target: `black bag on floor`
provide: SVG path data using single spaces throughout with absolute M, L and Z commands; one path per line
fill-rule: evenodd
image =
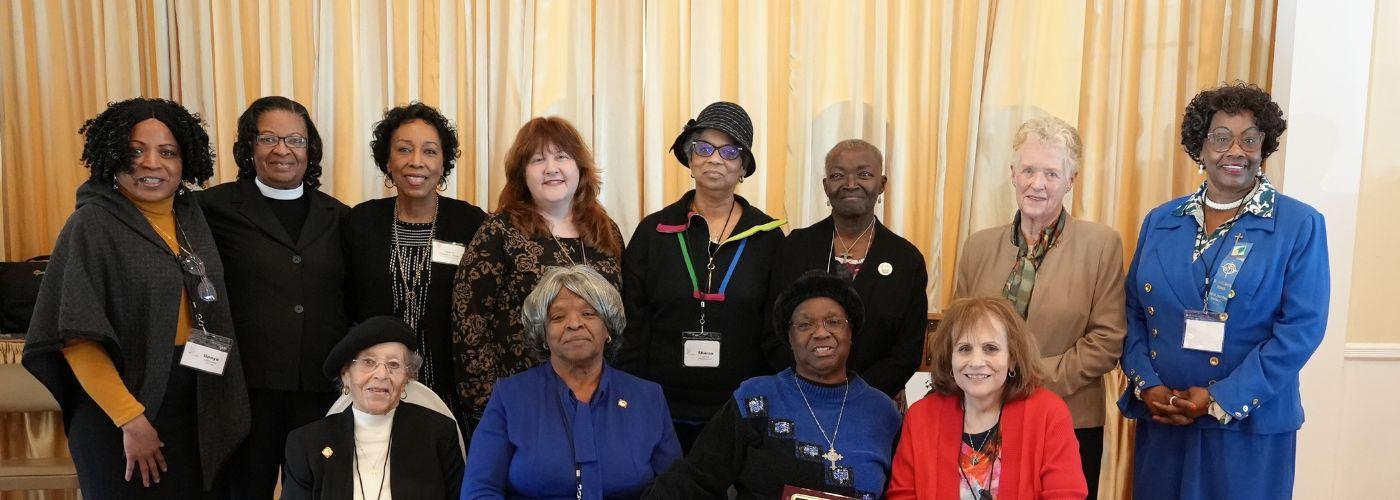
M 0 262 L 0 333 L 13 334 L 22 334 L 27 332 L 49 257 L 45 255 L 32 258 L 23 262 Z

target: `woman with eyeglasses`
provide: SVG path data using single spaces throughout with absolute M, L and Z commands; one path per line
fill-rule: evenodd
M 740 499 L 790 497 L 792 493 L 815 492 L 864 499 L 882 498 L 891 468 L 891 458 L 900 428 L 900 416 L 892 399 L 864 382 L 848 365 L 852 347 L 865 332 L 865 309 L 855 289 L 846 280 L 818 269 L 803 274 L 777 297 L 772 323 L 775 330 L 786 332 L 792 349 L 792 367 L 773 375 L 756 377 L 741 383 L 709 422 L 690 451 L 667 472 L 659 476 L 645 498 L 725 498 L 731 487 Z
M 457 383 L 453 366 L 451 313 L 453 280 L 465 250 L 487 215 L 475 205 L 443 195 L 459 152 L 457 135 L 447 118 L 434 108 L 418 101 L 388 110 L 374 130 L 370 147 L 386 188 L 395 189 L 395 196 L 367 201 L 353 207 L 342 226 L 347 262 L 348 300 L 352 322 L 382 315 L 401 317 L 416 333 L 417 351 L 425 359 L 417 380 L 432 389 L 459 416 L 463 407 L 455 389 Z
M 776 261 L 770 293 L 776 294 L 807 270 L 823 269 L 851 282 L 867 306 L 863 337 L 853 350 L 850 366 L 868 383 L 893 398 L 902 392 L 906 383 L 920 365 L 919 355 L 928 324 L 926 287 L 928 279 L 924 257 L 917 247 L 882 224 L 875 212 L 887 182 L 882 153 L 873 145 L 857 138 L 838 142 L 826 155 L 824 175 L 820 181 L 832 213 L 809 227 L 793 230 L 784 241 Z M 776 331 L 768 335 L 769 355 L 775 365 L 785 366 L 791 359 L 786 332 Z
M 329 381 L 319 376 L 320 365 L 335 342 L 344 336 L 348 324 L 344 293 L 345 261 L 340 236 L 340 221 L 350 208 L 320 190 L 322 140 L 304 105 L 281 95 L 257 98 L 240 117 L 232 155 L 238 167 L 238 180 L 195 192 L 222 256 L 235 328 L 240 334 L 248 380 L 252 423 L 234 490 L 242 498 L 272 498 L 283 457 L 287 432 L 321 418 L 338 395 Z
M 199 118 L 174 101 L 136 98 L 112 104 L 81 127 L 85 138 L 82 159 L 91 176 L 77 191 L 77 208 L 61 231 L 41 286 L 22 361 L 62 406 L 65 427 L 83 495 L 88 498 L 190 498 L 228 495 L 230 457 L 249 431 L 249 410 L 239 343 L 235 340 L 222 264 L 208 224 L 184 185 L 201 185 L 214 174 L 210 142 Z
M 764 312 L 773 259 L 783 236 L 779 228 L 786 222 L 774 219 L 735 193 L 736 186 L 757 169 L 752 151 L 753 127 L 747 113 L 738 104 L 716 101 L 687 123 L 670 148 L 678 161 L 689 169 L 696 186 L 674 203 L 644 218 L 635 231 L 623 257 L 623 292 L 627 315 L 626 342 L 619 353 L 617 367 L 663 386 L 682 448 L 686 449 L 743 380 L 772 372 L 763 354 Z
M 1133 496 L 1140 499 L 1291 498 L 1297 433 L 1304 420 L 1299 389 L 1299 372 L 1322 341 L 1327 322 L 1330 290 L 1326 229 L 1323 216 L 1311 206 L 1280 193 L 1263 175 L 1263 163 L 1277 148 L 1287 125 L 1280 107 L 1258 86 L 1238 82 L 1198 93 L 1185 108 L 1181 136 L 1183 148 L 1206 176 L 1202 186 L 1191 194 L 1170 201 L 1151 211 L 1143 222 L 1126 281 L 1127 334 L 1121 366 L 1132 383 L 1118 403 L 1126 417 L 1137 419 L 1133 465 Z
M 465 466 L 455 423 L 452 417 L 406 400 L 410 382 L 416 379 L 425 359 L 417 353 L 417 333 L 402 320 L 393 316 L 375 316 L 356 325 L 332 348 L 321 368 L 324 376 L 336 383 L 351 402 L 350 407 L 293 431 L 288 435 L 282 479 L 283 500 L 324 499 L 457 499 Z

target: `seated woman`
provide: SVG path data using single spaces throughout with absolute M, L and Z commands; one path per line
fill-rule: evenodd
M 647 498 L 724 497 L 731 486 L 740 498 L 776 498 L 789 486 L 860 498 L 881 498 L 890 468 L 890 459 L 901 419 L 892 400 L 847 369 L 851 346 L 864 324 L 864 309 L 856 292 L 846 280 L 822 271 L 810 271 L 796 280 L 776 299 L 774 329 L 787 332 L 795 365 L 775 375 L 756 377 L 745 381 L 702 431 L 688 455 L 658 479 Z
M 986 297 L 954 300 L 927 346 L 931 366 L 932 392 L 907 411 L 887 493 L 889 499 L 1029 498 L 1046 499 L 1083 499 L 1088 495 L 1069 409 L 1059 397 L 1044 387 L 1037 346 L 1024 322 L 1007 299 Z
M 615 354 L 625 322 L 620 293 L 590 265 L 550 267 L 523 302 L 520 319 L 532 348 L 544 350 L 537 353 L 546 363 L 498 381 L 473 436 L 461 498 L 573 498 L 637 498 L 656 475 L 670 466 L 681 454 L 660 386 L 612 368 L 604 359 Z
M 336 413 L 291 432 L 287 438 L 286 458 L 282 476 L 282 499 L 307 499 L 378 498 L 385 496 L 393 498 L 457 498 L 464 468 L 455 422 L 448 416 L 411 403 L 401 403 L 408 381 L 415 379 L 424 359 L 415 352 L 418 347 L 415 332 L 400 318 L 377 315 L 353 327 L 331 351 L 322 369 L 328 378 L 336 379 L 353 401 L 351 410 Z

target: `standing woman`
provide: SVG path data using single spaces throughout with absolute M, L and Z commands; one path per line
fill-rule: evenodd
M 616 288 L 621 284 L 619 261 L 623 244 L 620 232 L 597 199 L 601 186 L 599 171 L 585 142 L 572 125 L 558 117 L 536 117 L 522 126 L 506 156 L 506 184 L 499 198 L 498 212 L 489 215 L 469 247 L 456 274 L 452 297 L 454 361 L 468 430 L 473 429 L 482 416 L 497 378 L 508 377 L 540 364 L 526 338 L 526 330 L 521 321 L 521 307 L 548 267 L 571 265 L 590 265 Z
M 283 96 L 270 96 L 256 99 L 240 117 L 233 152 L 239 179 L 196 194 L 215 239 L 225 268 L 234 324 L 243 342 L 245 372 L 248 379 L 252 423 L 235 490 L 244 498 L 271 498 L 275 485 L 289 431 L 322 418 L 338 394 L 319 370 L 331 348 L 345 333 L 348 323 L 344 298 L 345 261 L 340 236 L 340 221 L 350 208 L 320 190 L 322 142 L 305 106 Z
M 1096 497 L 1102 452 L 1105 415 L 1103 375 L 1117 366 L 1125 333 L 1123 306 L 1123 254 L 1120 236 L 1110 227 L 1072 217 L 1062 203 L 1077 177 L 1082 149 L 1078 132 L 1069 124 L 1055 117 L 1036 117 L 1024 123 L 1013 137 L 1013 159 L 1009 171 L 1018 209 L 1011 223 L 978 231 L 965 243 L 957 269 L 955 297 L 1003 297 L 1011 300 L 1038 342 L 1044 386 L 1065 400 L 1072 413 L 1090 498 Z
M 50 390 L 63 409 L 64 425 L 85 498 L 199 498 L 202 492 L 221 497 L 228 494 L 222 473 L 231 454 L 248 433 L 248 401 L 219 255 L 205 219 L 183 185 L 201 184 L 214 174 L 208 137 L 199 118 L 173 101 L 137 98 L 112 104 L 79 131 L 86 136 L 82 159 L 92 176 L 77 192 L 77 207 L 58 237 L 39 295 L 22 362 Z
M 860 328 L 865 333 L 852 348 L 850 365 L 867 383 L 891 397 L 899 393 L 917 369 L 927 326 L 927 273 L 923 255 L 915 246 L 879 222 L 874 210 L 887 183 L 881 152 L 873 145 L 858 138 L 839 142 L 826 156 L 824 176 L 821 181 L 832 211 L 830 216 L 806 228 L 796 229 L 783 241 L 769 291 L 772 295 L 784 289 L 805 271 L 822 269 L 839 276 L 851 283 L 866 305 L 865 324 Z M 786 366 L 792 358 L 784 331 L 768 336 L 775 367 Z
M 474 205 L 441 195 L 459 153 L 456 132 L 436 108 L 417 102 L 387 110 L 383 120 L 376 125 L 371 146 L 376 164 L 385 178 L 385 186 L 396 188 L 397 196 L 367 201 L 354 207 L 342 226 L 347 256 L 351 315 L 356 322 L 375 316 L 390 315 L 403 319 L 415 332 L 419 354 L 425 359 L 416 379 L 429 387 L 458 415 L 461 407 L 456 395 L 451 352 L 451 298 L 452 280 L 463 253 L 484 219 L 486 213 Z
M 626 341 L 620 352 L 617 367 L 662 385 L 683 450 L 687 450 L 702 428 L 746 378 L 772 373 L 762 350 L 766 322 L 764 313 L 774 256 L 784 236 L 778 228 L 786 222 L 774 219 L 735 194 L 735 187 L 757 169 L 751 149 L 754 129 L 747 113 L 735 103 L 715 102 L 686 124 L 671 148 L 678 161 L 689 168 L 697 186 L 674 203 L 644 218 L 637 228 L 624 257 L 624 299 L 627 314 Z
M 1258 86 L 1238 82 L 1198 93 L 1186 107 L 1181 134 L 1183 148 L 1206 174 L 1206 181 L 1194 193 L 1162 204 L 1146 216 L 1126 279 L 1127 335 L 1122 367 L 1133 383 L 1118 403 L 1125 415 L 1138 420 L 1134 459 L 1134 498 L 1287 498 L 1292 496 L 1296 435 L 1304 420 L 1299 389 L 1299 372 L 1322 341 L 1327 321 L 1330 279 L 1324 219 L 1314 208 L 1278 192 L 1262 174 L 1264 160 L 1277 149 L 1286 124 L 1279 106 Z

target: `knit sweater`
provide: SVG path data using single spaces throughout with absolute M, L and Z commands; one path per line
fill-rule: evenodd
M 801 378 L 790 368 L 775 375 L 758 377 L 745 381 L 701 433 L 689 454 L 657 479 L 645 498 L 667 499 L 671 498 L 722 497 L 732 485 L 740 498 L 778 498 L 785 484 L 859 498 L 881 498 L 890 468 L 893 449 L 899 430 L 900 416 L 891 399 L 856 376 L 839 385 L 822 385 Z M 826 438 L 834 436 L 834 448 L 841 456 L 833 466 L 824 456 L 830 447 Z

